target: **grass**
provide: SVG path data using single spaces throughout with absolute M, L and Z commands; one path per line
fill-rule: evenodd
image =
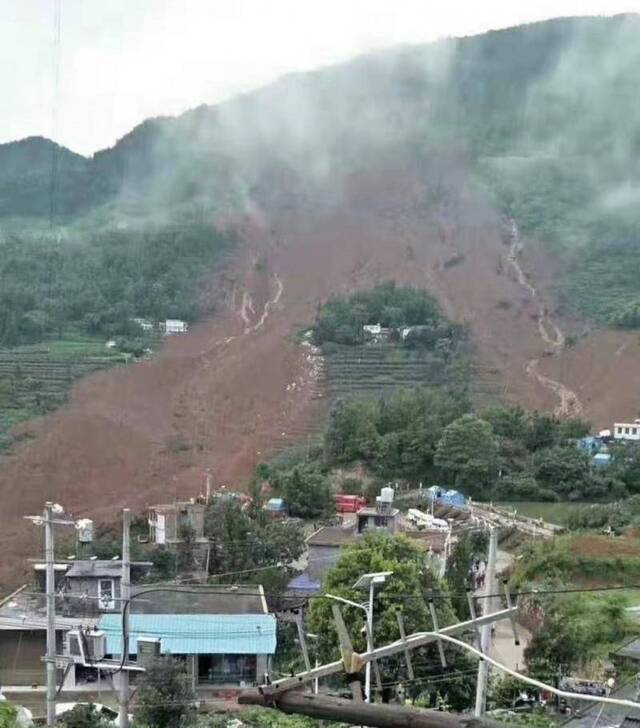
M 560 535 L 550 540 L 528 543 L 516 558 L 512 579 L 515 584 L 520 584 L 548 580 L 556 580 L 566 585 L 574 584 L 591 588 L 622 585 L 633 590 L 636 585 L 640 585 L 640 539 L 627 537 L 613 537 L 597 534 Z
M 586 504 L 579 502 L 573 502 L 569 503 L 563 502 L 539 502 L 518 501 L 514 502 L 501 502 L 494 505 L 511 509 L 516 509 L 519 515 L 531 518 L 541 518 L 547 522 L 562 526 L 566 525 L 568 516 L 571 512 L 584 506 Z

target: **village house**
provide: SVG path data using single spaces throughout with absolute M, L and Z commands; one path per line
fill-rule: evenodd
M 105 612 L 120 611 L 120 604 L 122 569 L 122 561 L 118 559 L 112 560 L 77 560 L 70 563 L 58 591 L 58 596 L 62 600 L 61 611 L 65 616 L 72 616 L 79 613 L 86 614 L 99 614 Z M 131 562 L 131 578 L 134 583 L 142 578 L 152 566 L 152 562 Z
M 129 658 L 136 660 L 140 640 L 157 640 L 159 654 L 170 654 L 184 662 L 194 687 L 242 688 L 263 682 L 271 670 L 271 660 L 276 648 L 276 617 L 269 613 L 262 585 L 221 585 L 214 589 L 197 595 L 172 592 L 146 593 L 133 601 L 129 621 L 130 625 Z M 96 628 L 106 636 L 105 656 L 119 658 L 121 654 L 121 620 L 118 614 L 104 614 L 99 621 Z
M 271 669 L 271 660 L 276 648 L 276 618 L 268 610 L 262 587 L 258 585 L 220 586 L 201 595 L 168 592 L 146 593 L 144 586 L 133 587 L 129 623 L 130 627 L 129 656 L 133 668 L 130 677 L 133 682 L 144 667 L 144 656 L 151 646 L 156 654 L 169 654 L 184 662 L 194 688 L 237 689 L 262 682 Z M 101 612 L 94 609 L 78 609 L 62 614 L 66 599 L 60 595 L 56 600 L 56 649 L 59 656 L 57 678 L 63 692 L 102 689 L 107 690 L 118 689 L 118 676 L 109 679 L 109 670 L 103 667 L 121 658 L 122 621 L 118 611 Z M 3 686 L 42 686 L 45 682 L 45 670 L 42 658 L 46 651 L 46 597 L 25 586 L 0 602 L 0 681 Z
M 635 419 L 632 423 L 624 422 L 615 422 L 613 428 L 613 436 L 614 440 L 640 442 L 640 419 Z
M 173 319 L 167 319 L 161 327 L 166 335 L 182 334 L 188 332 L 188 325 L 185 321 Z
M 367 533 L 378 530 L 390 533 L 401 533 L 408 537 L 424 550 L 427 557 L 433 559 L 437 567 L 440 567 L 439 558 L 445 553 L 447 540 L 451 541 L 450 533 L 440 528 L 426 529 L 422 527 L 417 528 L 412 521 L 404 517 L 393 505 L 394 488 L 383 488 L 373 507 L 367 506 L 360 509 L 354 514 L 344 514 L 341 525 L 320 527 L 307 538 L 307 566 L 304 573 L 289 583 L 289 590 L 294 593 L 320 591 L 320 585 L 326 574 L 338 561 L 343 548 L 356 542 Z
M 367 324 L 362 327 L 364 338 L 369 341 L 376 343 L 380 343 L 389 339 L 391 332 L 390 328 L 384 327 L 379 324 Z
M 177 501 L 173 503 L 150 506 L 148 518 L 150 542 L 159 545 L 175 545 L 183 541 L 184 529 L 191 529 L 195 541 L 199 543 L 207 543 L 204 534 L 204 520 L 206 505 L 204 497 L 187 501 Z

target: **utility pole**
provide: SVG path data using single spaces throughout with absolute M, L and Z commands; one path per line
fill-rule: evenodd
M 46 625 L 46 653 L 45 657 L 47 686 L 46 694 L 47 712 L 47 727 L 56 726 L 56 640 L 55 617 L 55 586 L 54 525 L 76 526 L 75 521 L 65 518 L 62 507 L 47 501 L 41 516 L 24 516 L 38 526 L 44 525 L 45 529 Z
M 497 527 L 489 525 L 489 547 L 484 586 L 483 613 L 490 613 L 492 605 L 488 595 L 492 594 L 494 589 L 497 548 Z M 478 666 L 477 687 L 476 692 L 475 715 L 478 719 L 485 714 L 486 706 L 486 696 L 488 681 L 488 664 L 485 660 L 481 660 Z M 480 649 L 483 654 L 488 654 L 491 646 L 491 635 L 492 625 L 489 621 L 481 627 L 480 642 Z
M 46 586 L 46 610 L 47 620 L 46 643 L 46 666 L 47 688 L 46 692 L 47 714 L 47 726 L 55 726 L 56 720 L 56 666 L 55 662 L 56 652 L 55 609 L 55 573 L 53 515 L 53 502 L 46 502 L 44 512 L 45 538 Z
M 128 601 L 131 595 L 130 582 L 130 531 L 131 513 L 130 509 L 124 508 L 123 515 L 122 556 L 121 596 L 121 612 L 123 620 L 122 648 L 123 652 L 122 656 L 123 662 L 128 659 L 129 612 Z M 119 728 L 129 728 L 129 674 L 127 670 L 122 670 L 119 674 Z

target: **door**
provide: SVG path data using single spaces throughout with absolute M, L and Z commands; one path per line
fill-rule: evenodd
M 98 586 L 98 593 L 100 609 L 104 611 L 115 609 L 114 586 L 114 581 L 111 579 L 100 579 Z

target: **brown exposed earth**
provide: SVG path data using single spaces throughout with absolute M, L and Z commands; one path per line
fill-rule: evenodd
M 555 347 L 551 352 L 541 339 L 539 316 L 541 302 L 550 317 L 555 305 L 545 298 L 545 281 L 536 281 L 537 299 L 522 283 L 509 263 L 510 241 L 508 223 L 467 185 L 464 158 L 436 158 L 418 168 L 408 163 L 332 180 L 331 188 L 311 196 L 288 188 L 265 190 L 256 212 L 237 222 L 242 237 L 237 252 L 213 283 L 224 292 L 224 305 L 185 335 L 171 338 L 153 359 L 93 375 L 75 385 L 68 406 L 24 428 L 31 436 L 0 462 L 0 512 L 1 586 L 12 586 L 25 572 L 24 556 L 33 554 L 41 536 L 21 516 L 40 510 L 47 499 L 62 503 L 76 515 L 106 518 L 125 505 L 139 510 L 151 503 L 199 493 L 209 469 L 215 486 L 246 487 L 256 463 L 286 445 L 305 440 L 318 426 L 324 414 L 319 362 L 310 347 L 299 344 L 295 334 L 312 322 L 319 305 L 329 297 L 390 279 L 427 288 L 435 294 L 450 317 L 469 326 L 477 351 L 476 377 L 499 382 L 504 397 L 527 407 L 551 411 L 558 406 L 557 393 L 526 372 L 533 359 L 540 373 L 569 387 L 581 401 L 584 414 L 600 425 L 635 414 L 632 395 L 640 390 L 638 336 L 595 331 L 573 348 Z M 518 258 L 526 275 L 527 249 Z M 553 316 L 554 325 L 562 326 L 562 317 Z

